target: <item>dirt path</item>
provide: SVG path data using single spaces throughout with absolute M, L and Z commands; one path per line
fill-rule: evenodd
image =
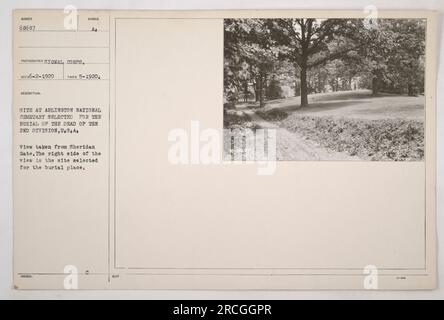
M 350 156 L 346 154 L 341 153 L 326 149 L 314 142 L 306 139 L 301 135 L 295 132 L 291 132 L 285 128 L 281 128 L 273 123 L 265 120 L 254 112 L 253 110 L 244 110 L 243 112 L 249 116 L 252 122 L 265 129 L 276 129 L 276 152 L 277 160 L 359 160 L 359 158 Z

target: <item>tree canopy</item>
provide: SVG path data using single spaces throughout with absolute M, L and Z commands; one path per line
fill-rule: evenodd
M 254 101 L 263 106 L 266 100 L 284 97 L 290 94 L 301 97 L 301 107 L 308 106 L 308 94 L 330 91 L 351 90 L 362 88 L 372 89 L 374 94 L 384 91 L 402 94 L 416 95 L 424 91 L 425 20 L 413 19 L 377 19 L 377 24 L 369 26 L 361 19 L 226 19 L 224 23 L 224 93 L 226 101 L 232 103 Z

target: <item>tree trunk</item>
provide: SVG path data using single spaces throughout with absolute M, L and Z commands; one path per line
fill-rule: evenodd
M 263 77 L 261 74 L 259 77 L 259 101 L 260 107 L 263 107 L 264 105 L 264 101 L 263 84 Z
M 248 80 L 245 80 L 244 85 L 244 102 L 247 103 L 248 101 Z
M 300 79 L 301 85 L 300 83 L 301 91 L 301 107 L 307 107 L 308 105 L 308 100 L 307 81 L 307 68 L 306 63 L 301 63 Z
M 296 97 L 300 96 L 300 82 L 298 78 L 295 80 L 295 84 L 294 95 Z
M 263 93 L 264 101 L 267 100 L 268 100 L 267 95 L 268 89 L 268 85 L 267 74 L 265 73 L 263 77 Z
M 379 80 L 377 76 L 374 76 L 372 80 L 372 93 L 373 95 L 377 95 L 379 92 Z
M 255 102 L 258 102 L 259 100 L 260 93 L 259 84 L 260 80 L 259 82 L 259 77 L 256 77 L 255 84 L 254 83 L 255 98 Z
M 294 67 L 295 77 L 295 81 L 294 86 L 295 84 L 294 91 L 294 96 L 296 97 L 300 96 L 300 82 L 299 77 L 300 73 L 299 69 L 299 65 L 295 64 Z
M 413 86 L 411 83 L 408 83 L 408 96 L 414 96 L 415 94 Z

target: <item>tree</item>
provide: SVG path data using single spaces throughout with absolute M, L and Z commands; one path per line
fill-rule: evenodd
M 390 56 L 389 65 L 389 69 L 399 87 L 404 88 L 408 95 L 411 96 L 423 91 L 424 86 L 425 38 L 425 20 L 411 19 L 405 20 L 392 20 L 391 27 L 396 35 L 395 40 L 397 46 Z
M 226 19 L 224 23 L 225 24 L 224 41 L 224 57 L 225 61 L 224 65 L 225 93 L 227 97 L 232 96 L 232 100 L 237 100 L 239 95 L 232 95 L 231 92 L 240 90 L 244 92 L 248 90 L 249 83 L 253 84 L 256 99 L 262 107 L 264 104 L 265 94 L 267 90 L 267 81 L 270 80 L 270 74 L 273 70 L 276 63 L 278 63 L 276 48 L 271 45 L 270 39 L 264 26 L 264 20 L 260 19 Z
M 226 19 L 224 23 L 225 30 L 224 53 L 224 87 L 226 100 L 236 102 L 243 97 L 246 103 L 249 96 L 254 94 L 256 102 L 262 107 L 267 99 L 275 99 L 284 95 L 282 88 L 294 88 L 294 96 L 301 95 L 301 107 L 308 106 L 308 94 L 328 91 L 349 90 L 355 89 L 358 82 L 360 87 L 371 88 L 376 96 L 381 90 L 412 95 L 424 90 L 425 20 L 416 19 L 378 19 L 376 24 L 366 25 L 363 19 Z
M 329 61 L 343 57 L 359 47 L 344 35 L 350 32 L 347 31 L 351 26 L 350 20 L 340 19 L 329 19 L 325 20 L 317 19 L 272 19 L 268 22 L 268 26 L 271 31 L 271 36 L 280 49 L 281 56 L 286 58 L 298 65 L 300 74 L 300 85 L 301 107 L 308 107 L 308 93 L 307 72 L 312 68 L 324 64 Z M 336 45 L 328 46 L 334 40 Z
M 360 47 L 360 55 L 362 58 L 360 65 L 360 72 L 369 83 L 374 95 L 378 94 L 382 90 L 399 93 L 407 92 L 409 95 L 413 95 L 416 87 L 422 88 L 424 75 L 423 62 L 425 46 L 425 25 L 423 20 L 413 19 L 379 19 L 377 24 L 372 28 L 362 28 L 361 34 L 359 40 L 363 44 Z

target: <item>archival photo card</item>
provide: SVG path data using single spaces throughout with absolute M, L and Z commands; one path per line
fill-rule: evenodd
M 175 289 L 254 290 L 344 289 L 351 290 L 423 290 L 436 288 L 436 93 L 437 13 L 429 11 L 378 11 L 371 15 L 363 11 L 236 10 L 232 11 L 163 11 L 77 10 L 72 8 L 47 10 L 14 10 L 13 111 L 14 281 L 15 289 Z

